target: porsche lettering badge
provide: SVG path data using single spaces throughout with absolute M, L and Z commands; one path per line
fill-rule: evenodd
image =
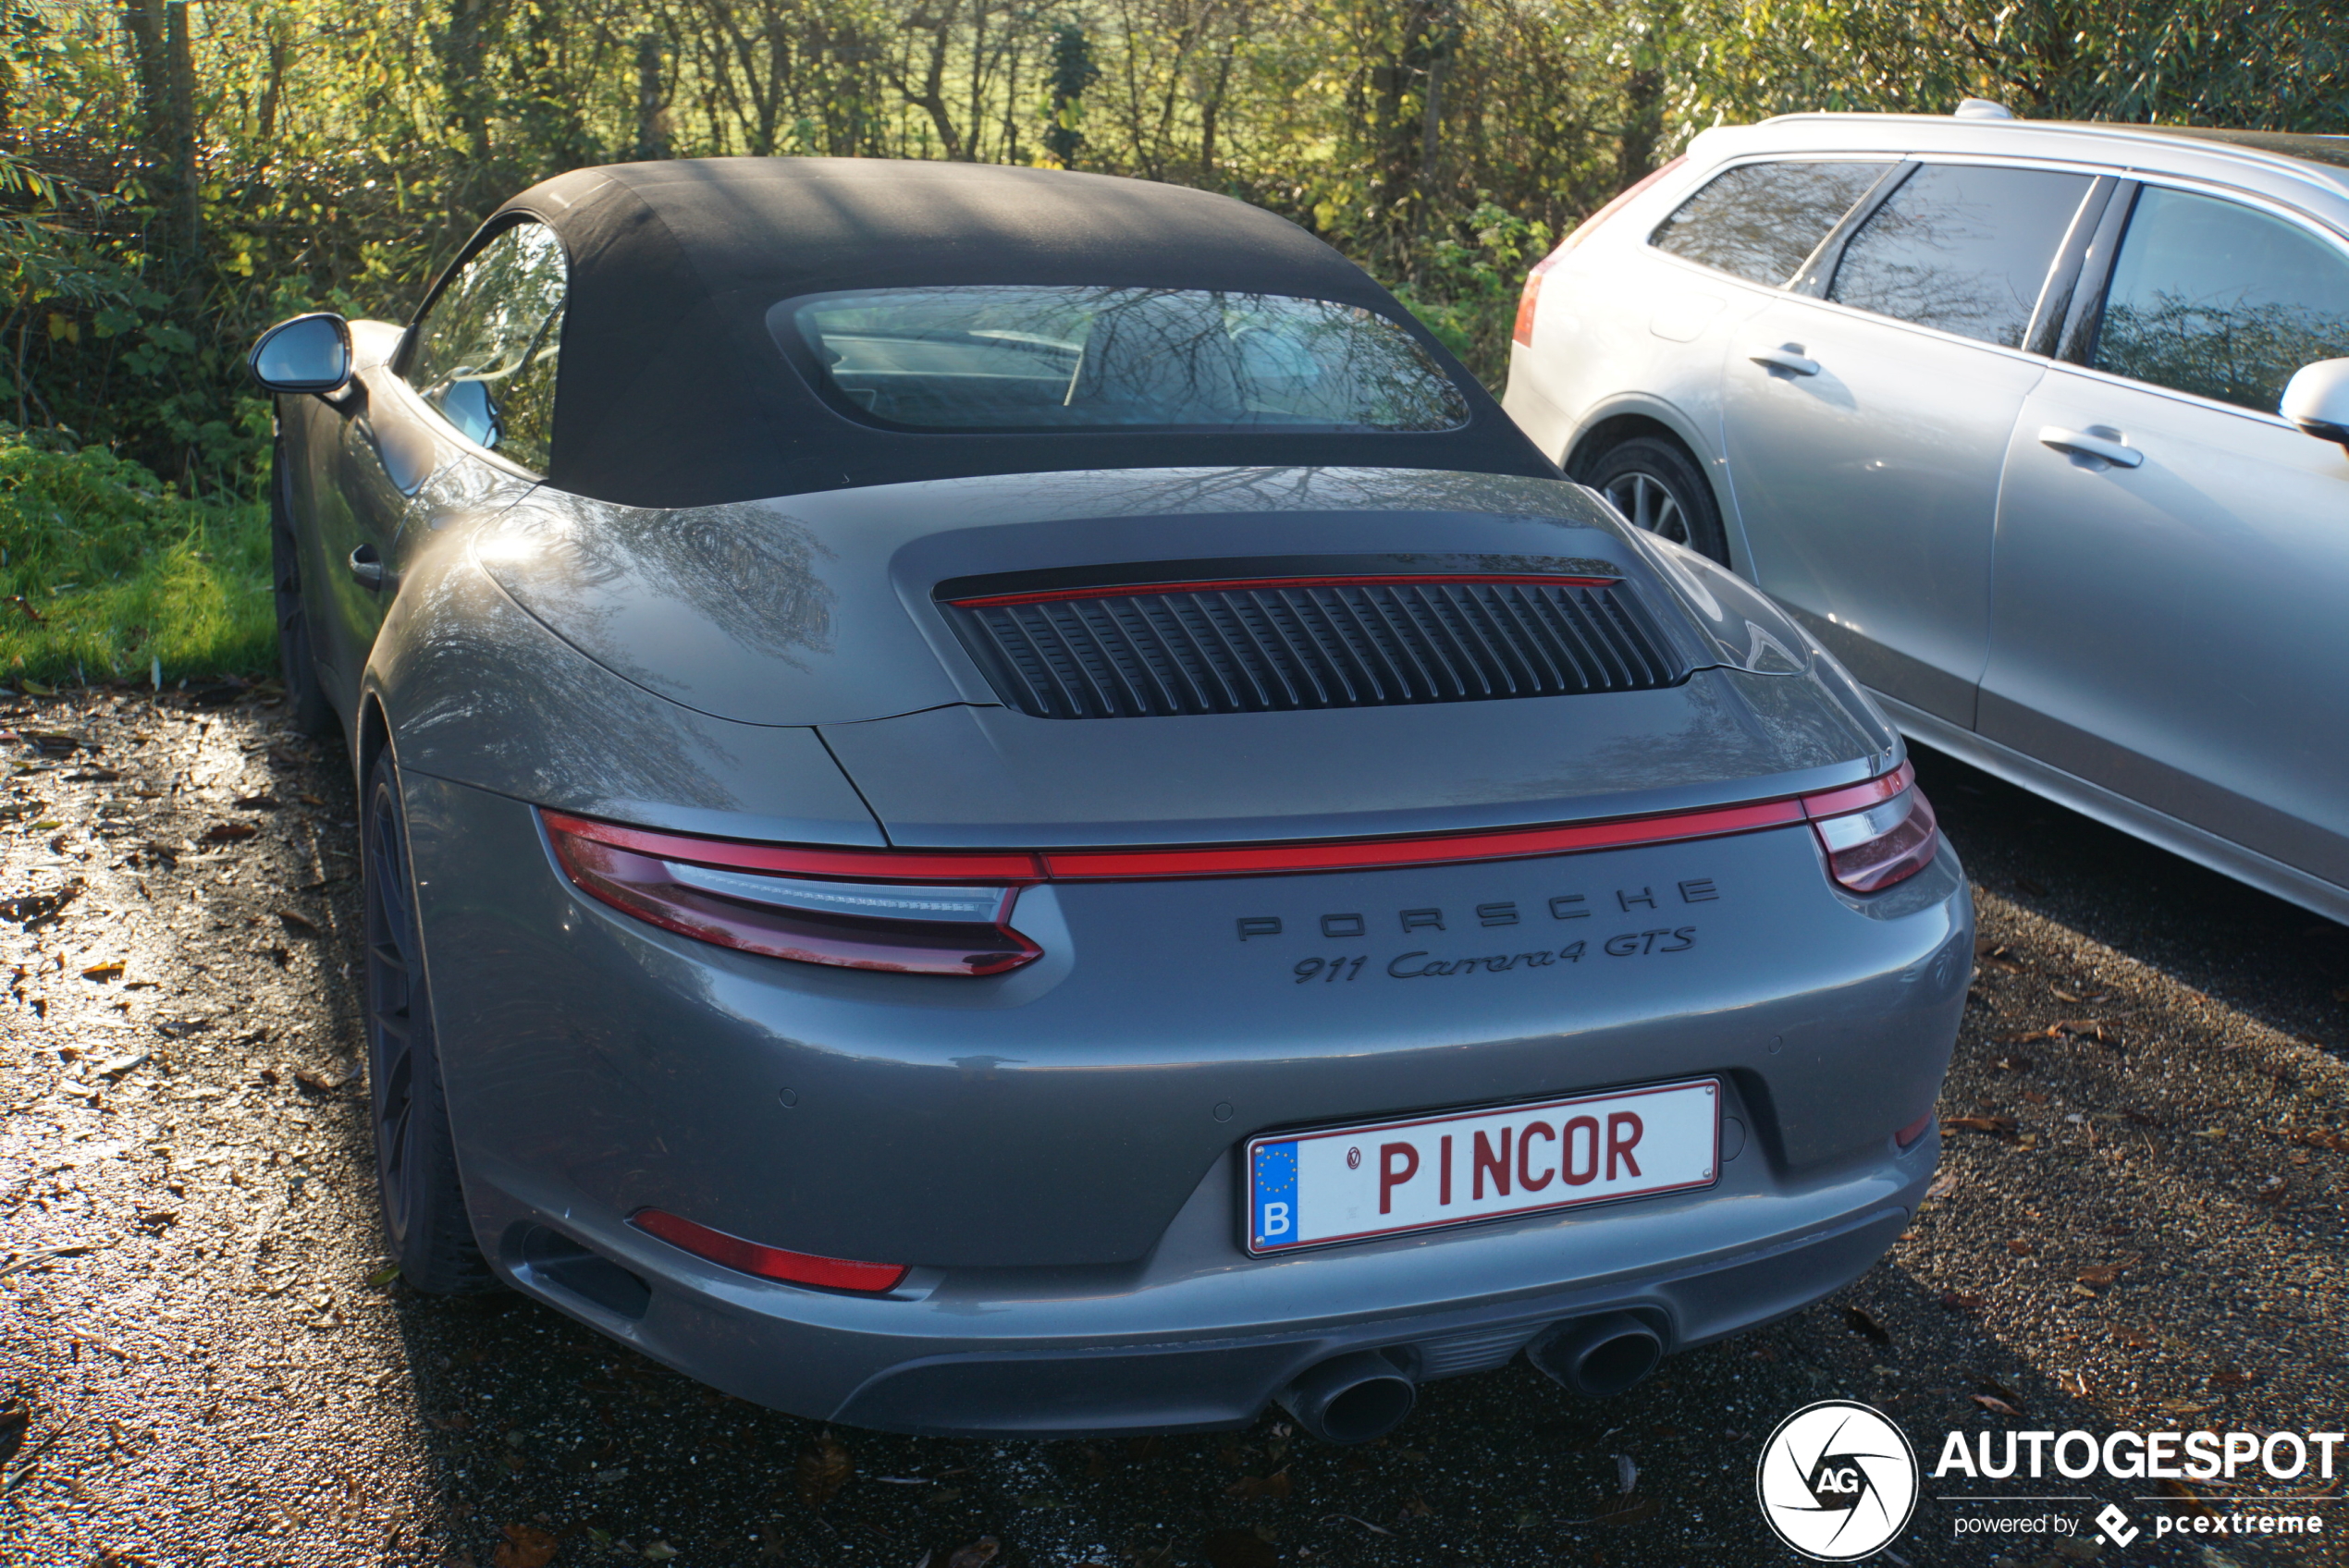
M 1367 973 L 1400 979 L 1543 969 L 1580 963 L 1586 956 L 1630 958 L 1691 951 L 1698 943 L 1698 926 L 1689 924 L 1618 931 L 1605 937 L 1579 937 L 1559 947 L 1500 952 L 1447 954 L 1419 947 L 1372 966 L 1370 955 L 1351 952 L 1313 955 L 1296 960 L 1291 971 L 1296 984 L 1350 985 Z M 1582 920 L 1594 914 L 1591 894 L 1559 894 L 1531 906 L 1509 900 L 1465 906 L 1398 909 L 1392 913 L 1405 937 L 1492 928 L 1538 922 L 1543 913 L 1556 921 Z M 1611 901 L 1615 913 L 1641 915 L 1672 903 L 1695 904 L 1717 901 L 1723 895 L 1712 878 L 1690 878 L 1661 888 L 1646 886 L 1613 889 L 1600 907 Z M 1319 937 L 1335 941 L 1367 937 L 1382 919 L 1361 912 L 1322 913 L 1316 922 Z M 1284 916 L 1261 914 L 1236 919 L 1237 939 L 1244 943 L 1295 935 Z

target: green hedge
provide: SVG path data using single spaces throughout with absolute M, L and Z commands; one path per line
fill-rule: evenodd
M 61 449 L 0 425 L 0 681 L 135 679 L 264 673 L 275 665 L 266 508 L 258 504 L 225 505 L 192 502 L 138 465 L 100 448 Z

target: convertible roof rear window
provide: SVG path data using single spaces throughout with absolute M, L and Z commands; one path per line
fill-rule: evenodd
M 1423 432 L 1455 431 L 1469 423 L 1468 399 L 1399 322 L 1359 306 L 1270 294 L 1125 287 L 968 285 L 845 291 L 786 300 L 769 318 L 781 345 L 841 411 L 883 426 L 943 431 L 1249 428 Z

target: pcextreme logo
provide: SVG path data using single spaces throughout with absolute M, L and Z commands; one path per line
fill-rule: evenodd
M 1816 1562 L 1855 1562 L 1878 1550 L 1906 1529 L 1919 1496 L 1919 1465 L 1913 1451 L 1900 1428 L 1876 1409 L 1851 1401 L 1824 1401 L 1797 1411 L 1776 1428 L 1763 1447 L 1756 1472 L 1757 1499 L 1765 1519 L 1786 1546 Z

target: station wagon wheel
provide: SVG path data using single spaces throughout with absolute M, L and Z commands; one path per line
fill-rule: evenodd
M 302 592 L 299 553 L 289 498 L 291 476 L 281 437 L 274 449 L 271 491 L 271 545 L 274 606 L 281 671 L 289 716 L 296 729 L 301 734 L 323 738 L 336 732 L 336 717 L 318 680 Z
M 494 1282 L 473 1240 L 457 1171 L 439 1066 L 396 767 L 387 747 L 371 768 L 363 820 L 363 870 L 365 919 L 365 1012 L 371 1117 L 387 1243 L 404 1280 L 429 1293 L 451 1293 L 486 1289 Z
M 1691 458 L 1674 442 L 1658 436 L 1640 436 L 1617 444 L 1586 465 L 1583 482 L 1601 491 L 1633 525 L 1693 549 L 1724 565 L 1729 564 L 1724 530 L 1712 492 Z

